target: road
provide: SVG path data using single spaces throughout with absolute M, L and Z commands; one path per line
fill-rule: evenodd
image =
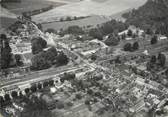
M 71 70 L 76 68 L 80 68 L 83 66 L 77 66 L 75 67 L 66 67 L 68 68 L 61 67 L 63 68 L 60 67 L 56 68 L 52 68 L 45 70 L 37 71 L 28 73 L 25 75 L 21 75 L 23 76 L 18 77 L 15 79 L 14 80 L 12 79 L 9 80 L 4 82 L 4 83 L 0 85 L 0 87 L 7 85 L 13 84 L 13 83 L 21 81 L 33 79 L 43 76 L 47 76 L 57 74 L 57 73 L 65 71 L 65 72 L 69 70 Z
M 42 71 L 35 72 L 31 72 L 31 74 L 28 74 L 21 77 L 20 79 L 16 80 L 9 81 L 1 85 L 0 86 L 1 88 L 13 86 L 11 85 L 18 85 L 30 83 L 37 82 L 43 80 L 44 80 L 55 77 L 57 75 L 61 74 L 65 72 L 75 71 L 76 70 L 81 69 L 81 67 L 66 67 L 66 68 L 56 71 L 56 67 L 55 69 L 42 70 Z M 88 66 L 90 66 L 90 68 L 94 69 L 98 68 L 98 66 L 95 65 L 97 64 L 91 64 L 86 60 L 80 57 L 81 56 L 76 53 L 72 51 L 71 52 L 79 58 Z M 39 35 L 47 41 L 48 39 L 46 38 L 44 33 L 40 30 L 39 29 L 33 22 L 26 20 L 28 22 L 32 24 L 36 30 Z M 60 44 L 60 45 L 62 48 L 68 50 L 66 51 L 70 51 L 70 49 L 65 46 L 62 45 L 64 44 Z M 100 68 L 100 65 L 99 67 Z
M 25 84 L 29 84 L 42 81 L 45 80 L 47 80 L 55 78 L 62 74 L 66 72 L 73 72 L 79 69 L 80 68 L 69 68 L 71 69 L 64 70 L 61 72 L 56 72 L 58 73 L 54 72 L 52 74 L 48 73 L 45 75 L 40 76 L 35 78 L 27 79 L 27 78 L 20 81 L 18 81 L 4 85 L 5 86 L 1 86 L 1 90 L 3 88 L 14 86 L 17 86 Z

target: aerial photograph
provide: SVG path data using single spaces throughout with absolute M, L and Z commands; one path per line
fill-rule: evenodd
M 168 117 L 168 0 L 0 0 L 0 117 Z

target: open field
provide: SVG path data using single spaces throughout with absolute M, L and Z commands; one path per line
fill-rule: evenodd
M 22 14 L 20 13 L 30 11 L 37 10 L 43 8 L 45 8 L 51 5 L 54 5 L 52 6 L 57 7 L 65 4 L 66 3 L 56 2 L 52 0 L 21 0 L 21 2 L 19 3 L 15 2 L 17 3 L 12 2 L 14 3 L 3 3 L 4 7 L 5 5 L 7 9 L 16 14 Z
M 46 23 L 42 24 L 44 30 L 49 29 L 47 28 L 52 28 L 56 30 L 63 29 L 65 29 L 69 27 L 70 26 L 77 25 L 81 27 L 87 26 L 89 25 L 94 27 L 95 26 L 98 24 L 101 24 L 110 20 L 109 18 L 101 16 L 90 16 L 92 17 L 88 17 L 83 19 L 71 21 L 57 22 Z
M 17 19 L 16 20 L 17 16 L 6 9 L 1 7 L 1 4 L 0 6 L 0 33 L 4 31 L 2 30 L 6 28 L 9 26 L 14 23 Z
M 45 0 L 47 1 L 58 2 L 62 3 L 66 3 L 69 4 L 67 3 L 79 2 L 81 0 Z
M 112 19 L 120 20 L 121 21 L 126 21 L 124 20 L 126 19 L 122 18 L 122 14 L 129 11 L 130 9 L 123 11 L 110 16 L 103 16 L 95 15 L 88 17 L 87 17 L 83 19 L 76 20 L 70 21 L 57 22 L 43 23 L 42 24 L 44 31 L 48 29 L 49 28 L 55 29 L 56 30 L 65 29 L 69 27 L 70 26 L 77 25 L 81 27 L 85 27 L 89 26 L 94 27 L 98 25 L 99 24 L 105 23 L 106 22 Z
M 71 16 L 82 16 L 99 15 L 105 15 L 109 16 L 128 9 L 135 8 L 139 7 L 140 6 L 146 2 L 146 0 L 112 0 L 108 0 L 102 1 L 104 0 L 98 0 L 98 3 L 97 0 L 84 0 L 80 2 L 69 3 L 69 4 L 58 7 L 47 12 L 42 13 L 38 15 L 33 16 L 33 20 L 37 22 L 45 22 L 50 21 L 48 22 L 54 21 L 60 17 Z

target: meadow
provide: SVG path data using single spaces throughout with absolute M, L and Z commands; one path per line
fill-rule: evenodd
M 58 17 L 73 16 L 78 16 L 76 17 L 82 16 L 99 15 L 103 15 L 110 16 L 119 12 L 125 11 L 125 10 L 139 7 L 140 6 L 146 2 L 146 0 L 85 0 L 78 2 L 74 2 L 58 7 L 55 8 L 47 12 L 46 12 L 33 16 L 33 20 L 40 23 L 50 21 L 48 22 L 54 21 L 58 19 Z M 58 0 L 54 0 L 56 1 Z
M 31 11 L 36 10 L 43 8 L 45 8 L 51 5 L 54 5 L 52 6 L 56 7 L 66 4 L 64 3 L 51 1 L 45 0 L 21 0 L 21 2 L 19 3 L 15 2 L 17 3 L 12 2 L 10 3 L 3 3 L 3 4 L 7 9 L 16 14 L 19 15 L 23 12 Z

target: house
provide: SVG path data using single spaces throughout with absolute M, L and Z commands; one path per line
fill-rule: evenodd
M 159 35 L 158 38 L 158 40 L 167 40 L 168 38 L 167 37 L 163 35 Z
M 132 34 L 137 34 L 138 36 L 142 36 L 144 32 L 144 30 L 140 30 L 142 29 L 136 27 L 132 25 L 131 26 L 130 25 L 128 29 L 123 31 L 117 34 L 120 36 L 126 34 L 128 34 L 128 31 L 130 30 L 134 33 Z

